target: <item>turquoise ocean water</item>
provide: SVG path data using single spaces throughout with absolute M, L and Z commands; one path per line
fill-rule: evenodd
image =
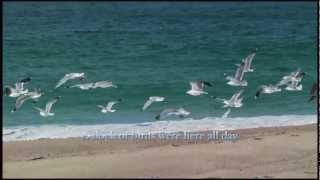
M 32 82 L 26 86 L 30 89 L 40 87 L 45 93 L 36 106 L 44 107 L 46 102 L 59 94 L 62 99 L 53 107 L 54 117 L 44 118 L 33 108 L 34 104 L 27 102 L 15 113 L 10 112 L 15 102 L 14 98 L 4 97 L 3 118 L 5 140 L 14 140 L 44 137 L 67 137 L 83 135 L 93 129 L 98 130 L 101 126 L 105 130 L 124 131 L 129 129 L 146 130 L 158 130 L 159 127 L 173 130 L 205 128 L 236 128 L 303 124 L 316 122 L 316 104 L 308 102 L 310 88 L 317 77 L 317 11 L 316 2 L 148 2 L 5 2 L 3 16 L 3 46 L 3 85 L 12 85 L 18 80 L 28 76 L 32 76 Z M 254 72 L 244 74 L 249 86 L 243 88 L 244 104 L 241 108 L 233 109 L 228 120 L 219 119 L 225 111 L 220 103 L 209 96 L 228 98 L 241 88 L 227 85 L 223 73 L 233 74 L 236 68 L 234 64 L 238 63 L 255 48 L 259 48 L 253 62 Z M 263 95 L 257 100 L 253 99 L 259 85 L 277 83 L 284 75 L 300 68 L 308 74 L 302 82 L 304 91 L 293 92 L 285 91 L 269 95 Z M 83 91 L 75 88 L 69 89 L 64 87 L 80 81 L 71 81 L 57 90 L 53 89 L 58 80 L 70 72 L 85 72 L 87 82 L 110 80 L 119 87 L 115 89 L 98 89 Z M 154 118 L 162 109 L 183 107 L 192 113 L 187 119 L 171 119 L 171 125 L 167 126 Z M 194 97 L 186 94 L 191 80 L 205 80 L 213 82 L 213 87 L 207 89 L 208 95 Z M 120 98 L 124 101 L 114 106 L 117 112 L 103 115 L 96 105 Z M 165 96 L 168 103 L 155 103 L 145 112 L 140 111 L 148 96 Z

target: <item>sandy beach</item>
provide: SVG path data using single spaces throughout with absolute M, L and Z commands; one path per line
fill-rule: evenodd
M 317 125 L 279 127 L 247 129 L 229 131 L 240 135 L 240 139 L 235 141 L 201 141 L 169 140 L 165 141 L 157 139 L 151 140 L 113 140 L 103 141 L 74 138 L 66 139 L 45 139 L 29 141 L 7 142 L 3 144 L 3 163 L 4 167 L 3 174 L 5 178 L 30 178 L 69 177 L 78 178 L 141 177 L 159 177 L 164 178 L 168 177 L 185 178 L 214 178 L 232 177 L 261 178 L 269 177 L 278 178 L 284 177 L 297 178 L 317 178 Z

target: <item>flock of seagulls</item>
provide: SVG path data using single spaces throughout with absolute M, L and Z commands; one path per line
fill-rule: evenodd
M 285 90 L 290 91 L 302 91 L 302 86 L 301 82 L 306 73 L 299 69 L 285 76 L 276 84 L 261 85 L 256 93 L 254 98 L 256 99 L 263 94 L 270 94 L 282 91 L 282 88 L 286 85 Z M 17 98 L 14 106 L 11 112 L 16 112 L 27 100 L 31 100 L 35 104 L 44 93 L 39 89 L 34 89 L 34 91 L 30 91 L 24 87 L 26 84 L 30 83 L 31 79 L 30 77 L 18 81 L 14 86 L 5 86 L 5 94 L 10 97 Z M 233 86 L 239 86 L 243 87 L 248 86 L 248 82 L 245 79 L 245 73 L 254 72 L 251 66 L 254 58 L 256 54 L 256 50 L 245 58 L 241 60 L 240 64 L 236 64 L 237 69 L 234 76 L 224 75 L 228 85 Z M 222 108 L 228 108 L 226 112 L 222 116 L 222 118 L 227 118 L 231 112 L 231 108 L 239 108 L 243 106 L 242 102 L 243 98 L 241 96 L 245 89 L 241 89 L 232 95 L 231 99 L 218 98 L 214 98 L 218 101 L 224 104 Z M 185 93 L 192 96 L 206 95 L 209 93 L 205 91 L 205 87 L 213 87 L 210 82 L 199 80 L 199 81 L 190 81 L 190 89 Z M 78 88 L 82 90 L 86 90 L 100 88 L 118 88 L 110 81 L 99 81 L 97 82 L 78 84 L 67 86 L 65 88 Z M 183 108 L 182 107 L 174 109 L 164 109 L 154 118 L 158 120 L 172 116 L 177 116 L 181 118 L 189 116 L 191 113 Z M 45 108 L 34 107 L 34 109 L 38 110 L 40 115 L 44 117 L 53 116 L 55 114 L 51 111 L 53 106 L 62 97 L 58 96 L 47 102 Z M 64 75 L 64 77 L 59 80 L 54 89 L 56 89 L 64 85 L 66 82 L 77 79 L 81 81 L 85 79 L 85 73 L 69 73 Z M 121 99 L 109 102 L 105 105 L 97 105 L 97 107 L 101 109 L 101 113 L 112 113 L 117 111 L 113 107 L 114 105 L 122 101 Z M 144 104 L 141 110 L 146 111 L 153 103 L 160 102 L 166 103 L 165 97 L 155 96 L 150 96 Z M 314 83 L 310 92 L 311 96 L 309 101 L 313 100 L 318 96 L 317 89 L 318 84 Z

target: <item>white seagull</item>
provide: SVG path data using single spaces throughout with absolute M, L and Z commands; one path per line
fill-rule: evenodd
M 256 54 L 255 52 L 250 54 L 246 57 L 246 58 L 241 61 L 245 63 L 244 70 L 244 72 L 253 72 L 254 70 L 255 69 L 251 69 L 251 65 L 252 61 Z
M 227 76 L 226 79 L 229 80 L 227 84 L 231 85 L 232 86 L 247 86 L 247 81 L 243 79 L 244 77 L 244 73 L 245 73 L 244 69 L 245 67 L 245 63 L 243 62 L 240 63 L 242 64 L 237 65 L 238 67 L 234 76 L 235 77 L 229 76 Z
M 32 80 L 31 79 L 30 77 L 23 79 L 20 81 L 16 83 L 15 82 L 15 86 L 16 87 L 6 86 L 5 90 L 5 94 L 9 96 L 10 97 L 17 97 L 23 94 L 28 93 L 28 89 L 24 89 L 24 84 L 25 84 Z
M 14 112 L 21 107 L 23 103 L 29 99 L 34 99 L 32 100 L 36 101 L 41 97 L 43 93 L 39 92 L 41 91 L 37 89 L 34 90 L 36 91 L 26 93 L 21 95 L 16 99 L 15 106 L 12 110 L 11 112 Z
M 223 106 L 224 108 L 229 107 L 233 107 L 237 108 L 242 106 L 243 104 L 242 105 L 243 96 L 241 99 L 240 96 L 243 91 L 244 90 L 241 90 L 239 91 L 232 96 L 229 100 L 225 99 L 217 98 L 215 99 L 222 101 L 225 105 Z
M 107 102 L 109 103 L 105 106 L 101 105 L 97 105 L 97 107 L 101 108 L 101 112 L 103 113 L 114 112 L 117 110 L 113 109 L 112 110 L 113 105 L 117 104 L 120 100 L 118 101 L 113 101 Z
M 55 88 L 57 88 L 61 86 L 69 80 L 76 79 L 80 78 L 78 79 L 83 80 L 84 78 L 84 73 L 67 73 L 69 74 L 65 74 L 65 76 L 61 79 L 59 81 L 56 85 Z
M 301 72 L 299 68 L 297 71 L 293 72 L 292 72 L 288 75 L 283 77 L 281 81 L 276 85 L 280 86 L 287 85 L 292 81 L 294 81 L 301 82 L 305 74 L 306 76 L 306 73 L 305 72 Z
M 208 94 L 208 93 L 204 91 L 204 87 L 207 86 L 211 86 L 209 87 L 213 86 L 208 82 L 204 81 L 194 81 L 190 82 L 191 89 L 186 92 L 188 94 L 194 96 L 198 96 L 204 94 Z
M 255 98 L 256 99 L 262 94 L 269 94 L 277 92 L 280 92 L 281 90 L 278 85 L 262 85 L 256 93 Z
M 149 98 L 145 103 L 142 109 L 144 111 L 154 102 L 160 102 L 164 101 L 165 98 L 163 97 L 156 96 L 153 96 L 149 97 Z
M 55 114 L 52 112 L 51 111 L 53 104 L 54 104 L 60 99 L 59 95 L 58 97 L 56 97 L 52 100 L 48 102 L 47 103 L 45 107 L 45 109 L 37 108 L 39 107 L 33 107 L 39 111 L 41 116 L 45 117 L 49 116 L 53 116 Z
M 187 111 L 183 108 L 178 108 L 180 109 L 166 109 L 164 110 L 154 118 L 158 120 L 169 116 L 179 116 L 181 118 L 185 117 L 191 114 L 191 113 Z
M 98 81 L 100 82 L 90 83 L 78 84 L 71 86 L 66 87 L 68 88 L 72 88 L 76 87 L 82 89 L 82 90 L 86 90 L 98 88 L 107 88 L 112 87 L 116 88 L 118 87 L 111 82 L 109 81 Z

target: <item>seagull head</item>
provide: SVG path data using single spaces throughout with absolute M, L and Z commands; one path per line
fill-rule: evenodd
M 11 93 L 11 91 L 9 87 L 6 87 L 5 90 L 5 95 L 10 95 Z

